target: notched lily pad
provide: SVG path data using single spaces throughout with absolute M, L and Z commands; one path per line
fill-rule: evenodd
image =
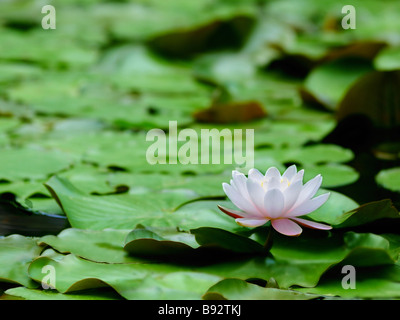
M 337 219 L 336 223 L 333 223 L 335 228 L 343 228 L 359 226 L 364 225 L 368 223 L 375 222 L 381 219 L 390 219 L 394 222 L 398 223 L 399 221 L 400 215 L 397 209 L 393 205 L 392 201 L 388 199 L 378 201 L 370 202 L 362 205 L 352 210 L 345 213 Z
M 258 243 L 248 238 L 221 229 L 208 227 L 202 227 L 190 230 L 190 233 L 173 230 L 156 230 L 157 233 L 148 228 L 140 227 L 130 232 L 126 237 L 124 249 L 134 256 L 161 259 L 173 259 L 184 260 L 190 263 L 200 258 L 204 262 L 213 262 L 220 260 L 229 256 L 255 254 L 261 254 L 265 253 L 265 248 Z

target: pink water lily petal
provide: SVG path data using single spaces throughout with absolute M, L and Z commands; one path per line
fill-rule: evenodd
M 304 169 L 303 169 L 299 171 L 298 171 L 296 175 L 292 178 L 290 182 L 293 183 L 299 180 L 302 182 L 303 181 L 304 173 Z
M 243 218 L 246 214 L 242 212 L 235 210 L 226 208 L 222 206 L 218 205 L 218 207 L 221 211 L 230 216 L 236 219 L 237 218 Z
M 271 177 L 265 182 L 268 190 L 273 189 L 280 189 L 281 185 L 280 178 L 275 177 Z
M 254 205 L 247 199 L 242 196 L 235 188 L 230 185 L 226 183 L 223 183 L 223 189 L 226 194 L 228 197 L 236 207 L 245 212 L 252 215 L 261 215 L 260 213 Z
M 302 226 L 310 228 L 325 230 L 331 230 L 331 226 L 321 223 L 299 218 L 298 217 L 308 214 L 316 210 L 328 200 L 329 193 L 324 194 L 314 197 L 322 183 L 322 176 L 318 175 L 303 185 L 304 169 L 297 171 L 296 165 L 292 165 L 281 175 L 279 171 L 275 166 L 268 169 L 264 177 L 260 171 L 254 168 L 249 170 L 247 177 L 242 173 L 236 170 L 232 172 L 232 178 L 229 184 L 224 183 L 223 188 L 227 196 L 239 210 L 234 210 L 218 206 L 221 211 L 234 218 L 238 224 L 248 227 L 255 227 L 260 226 L 271 220 L 272 226 L 276 231 L 289 236 L 296 236 L 301 234 L 302 230 Z
M 288 212 L 285 216 L 290 217 L 295 217 L 304 215 L 310 213 L 314 211 L 324 204 L 326 202 L 330 195 L 330 193 L 326 193 L 309 200 L 304 201 L 304 202 L 290 210 Z
M 297 171 L 296 165 L 293 165 L 291 166 L 283 173 L 282 178 L 285 178 L 289 180 L 287 181 L 291 181 L 294 176 L 296 175 Z
M 241 194 L 245 196 L 245 198 L 248 198 L 248 194 L 246 184 L 247 179 L 244 174 L 241 173 L 237 171 L 233 171 L 232 175 L 231 184 L 232 186 L 236 188 L 237 191 Z
M 279 170 L 275 167 L 271 167 L 266 171 L 265 178 L 267 178 L 268 179 L 273 177 L 279 180 L 281 179 L 281 176 Z
M 266 213 L 267 217 L 272 218 L 270 219 L 281 217 L 283 212 L 282 213 L 284 206 L 284 197 L 282 192 L 278 189 L 270 189 L 272 190 L 268 190 L 264 197 L 264 206 Z
M 237 176 L 241 176 L 241 175 L 245 176 L 243 173 L 237 170 L 233 170 L 232 173 L 232 177 L 235 178 Z
M 248 192 L 250 196 L 250 198 L 255 207 L 265 216 L 264 202 L 264 198 L 265 192 L 260 183 L 250 179 L 248 179 L 246 184 Z
M 247 184 L 247 179 L 244 175 L 240 174 L 242 175 L 235 175 L 231 181 L 230 180 L 231 185 L 247 202 L 252 206 L 254 206 L 251 199 L 247 189 L 246 182 Z
M 237 218 L 235 221 L 240 225 L 246 227 L 250 227 L 252 228 L 264 225 L 264 224 L 270 220 L 266 219 L 260 219 L 242 218 Z
M 321 185 L 322 181 L 322 177 L 321 175 L 317 175 L 317 176 L 306 183 L 303 187 L 303 189 L 299 195 L 296 205 L 298 205 L 309 199 L 311 199 L 316 193 Z
M 295 203 L 302 189 L 302 181 L 298 180 L 297 180 L 286 188 L 283 193 L 284 195 L 284 205 L 283 212 L 287 212 Z
M 303 226 L 314 229 L 327 230 L 333 229 L 332 228 L 332 227 L 328 225 L 304 219 L 298 218 L 291 218 L 291 220 L 292 220 Z
M 264 175 L 258 170 L 253 168 L 251 169 L 250 169 L 248 174 L 248 178 L 258 182 L 261 183 L 264 179 Z
M 289 219 L 273 219 L 275 220 L 271 220 L 272 227 L 278 232 L 285 235 L 290 236 L 297 236 L 301 234 L 302 230 L 302 229 L 296 222 L 292 221 Z

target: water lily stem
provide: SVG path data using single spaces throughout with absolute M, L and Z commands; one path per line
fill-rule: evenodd
M 269 226 L 267 235 L 264 245 L 264 247 L 267 252 L 270 251 L 271 248 L 273 243 L 273 229 L 274 228 L 270 227 Z

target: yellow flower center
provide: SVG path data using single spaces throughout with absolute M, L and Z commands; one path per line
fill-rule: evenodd
M 280 182 L 282 183 L 280 184 L 285 184 L 287 188 L 289 185 L 290 187 L 290 182 L 286 177 L 282 177 Z
M 291 183 L 290 182 L 286 177 L 282 177 L 280 181 L 280 187 L 281 189 L 285 189 L 290 186 Z M 261 186 L 264 190 L 268 189 L 269 179 L 265 179 L 261 181 Z

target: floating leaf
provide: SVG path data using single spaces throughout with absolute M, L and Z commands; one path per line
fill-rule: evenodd
M 134 256 L 156 258 L 163 258 L 169 261 L 176 259 L 189 264 L 199 260 L 203 264 L 210 263 L 214 263 L 229 256 L 236 256 L 242 254 L 246 255 L 255 254 L 265 254 L 265 249 L 258 243 L 248 238 L 227 231 L 222 229 L 206 227 L 199 228 L 190 230 L 190 233 L 180 232 L 168 232 L 161 230 L 163 237 L 156 233 L 148 229 L 136 229 L 129 233 L 126 239 L 126 243 L 124 249 Z
M 356 170 L 349 166 L 340 164 L 328 164 L 324 165 L 304 165 L 305 173 L 305 181 L 307 181 L 319 174 L 321 174 L 323 178 L 322 187 L 327 188 L 332 188 L 350 184 L 355 182 L 359 179 L 359 174 Z
M 388 189 L 392 191 L 399 192 L 400 190 L 400 167 L 396 167 L 388 169 L 385 170 L 381 170 L 376 177 L 376 179 L 377 183 Z
M 72 159 L 65 154 L 60 152 L 31 148 L 21 148 L 19 149 L 8 149 L 2 150 L 0 160 L 0 178 L 11 181 L 26 179 L 40 180 L 45 179 L 50 175 L 58 172 L 69 167 L 72 163 Z
M 389 241 L 384 237 L 370 233 L 359 234 L 352 232 L 345 233 L 344 239 L 346 247 L 352 251 L 343 263 L 355 266 L 373 266 L 391 264 L 396 263 L 399 253 L 391 250 Z
M 172 192 L 166 193 L 142 195 L 111 195 L 106 197 L 92 196 L 87 195 L 81 192 L 66 180 L 55 176 L 45 184 L 66 214 L 72 227 L 77 228 L 98 230 L 106 228 L 123 229 L 133 228 L 138 224 L 142 224 L 152 226 L 173 226 L 176 219 L 173 213 L 174 209 L 188 200 L 187 196 L 183 193 Z
M 194 239 L 194 236 L 188 233 L 178 232 L 166 234 L 162 237 L 158 234 L 148 229 L 138 228 L 130 232 L 126 237 L 124 249 L 133 256 L 153 258 L 163 258 L 169 261 L 179 258 L 182 260 L 192 261 L 199 246 Z M 177 238 L 180 240 L 175 240 Z
M 333 222 L 336 228 L 340 228 L 357 226 L 376 221 L 380 219 L 396 219 L 400 218 L 400 215 L 398 211 L 393 205 L 392 200 L 382 200 L 364 204 L 347 212 L 340 216 L 335 219 L 337 220 Z
M 318 298 L 318 295 L 306 294 L 293 290 L 286 290 L 275 288 L 264 288 L 239 279 L 224 279 L 208 289 L 207 293 L 202 298 L 206 300 L 308 300 Z
M 43 248 L 43 247 L 36 245 L 36 239 L 22 236 L 20 235 L 11 235 L 0 239 L 0 280 L 2 281 L 20 284 L 29 288 L 34 288 L 38 286 L 28 275 L 27 269 L 32 260 L 39 256 Z
M 32 278 L 39 282 L 43 280 L 42 267 L 48 265 L 53 266 L 57 275 L 56 282 L 56 290 L 62 293 L 74 292 L 94 288 L 109 286 L 126 299 L 139 300 L 137 299 L 145 300 L 149 299 L 154 300 L 173 299 L 171 300 L 196 299 L 200 299 L 201 295 L 212 285 L 221 279 L 221 277 L 192 271 L 179 266 L 160 264 L 123 263 L 113 264 L 96 263 L 78 258 L 73 255 L 69 255 L 57 261 L 44 257 L 37 259 L 30 265 L 29 273 Z
M 38 62 L 44 65 L 52 67 L 63 66 L 82 68 L 94 63 L 97 57 L 97 51 L 89 46 L 83 46 L 73 39 L 59 36 L 59 28 L 50 32 L 44 32 L 40 28 L 24 32 L 2 28 L 0 40 L 4 45 L 0 51 L 0 59 L 18 59 L 24 61 L 29 61 Z M 40 43 L 40 46 L 34 45 Z M 30 50 L 26 50 L 29 46 Z
M 354 156 L 352 151 L 350 149 L 346 149 L 337 145 L 329 144 L 318 144 L 308 146 L 293 148 L 287 148 L 261 149 L 255 153 L 256 155 L 260 154 L 261 155 L 265 154 L 274 157 L 283 163 L 287 163 L 291 162 L 298 163 L 302 165 L 346 162 L 352 160 Z
M 64 230 L 56 236 L 48 235 L 38 239 L 38 243 L 47 245 L 62 253 L 71 253 L 89 260 L 98 262 L 115 263 L 132 262 L 137 260 L 130 258 L 123 249 L 125 238 L 129 232 L 128 230 L 117 230 L 107 229 L 99 231 L 97 230 L 84 230 L 68 228 Z
M 66 294 L 59 293 L 52 290 L 31 289 L 24 287 L 18 287 L 9 289 L 4 293 L 6 294 L 5 298 L 12 297 L 16 297 L 27 300 L 47 300 L 45 301 L 54 300 L 121 300 L 120 296 L 113 291 L 108 289 L 102 289 L 90 290 L 82 291 L 78 293 Z
M 375 57 L 374 61 L 374 65 L 376 69 L 382 71 L 386 71 L 400 69 L 400 48 L 398 47 L 388 47 L 384 49 Z
M 372 70 L 371 62 L 353 58 L 348 58 L 346 59 L 339 59 L 322 65 L 314 69 L 308 76 L 304 84 L 306 90 L 315 97 L 314 98 L 329 109 L 334 110 L 339 102 L 345 94 L 347 90 L 351 85 L 354 82 L 362 75 Z
M 315 288 L 299 288 L 298 290 L 302 292 L 330 296 L 339 296 L 344 299 L 353 298 L 361 298 L 366 299 L 370 298 L 383 299 L 389 299 L 395 297 L 399 297 L 400 284 L 398 280 L 400 271 L 398 265 L 384 266 L 371 270 L 371 268 L 356 268 L 355 288 L 353 289 L 343 287 L 342 282 L 347 273 L 340 273 L 337 271 L 330 277 L 322 280 Z
M 129 193 L 145 193 L 149 191 L 182 190 L 188 190 L 193 191 L 194 196 L 203 197 L 209 197 L 224 196 L 224 193 L 222 189 L 222 183 L 228 180 L 230 175 L 196 175 L 192 176 L 176 175 L 164 175 L 152 173 L 146 174 L 121 172 L 117 172 L 109 176 L 109 185 L 115 187 L 129 186 Z

